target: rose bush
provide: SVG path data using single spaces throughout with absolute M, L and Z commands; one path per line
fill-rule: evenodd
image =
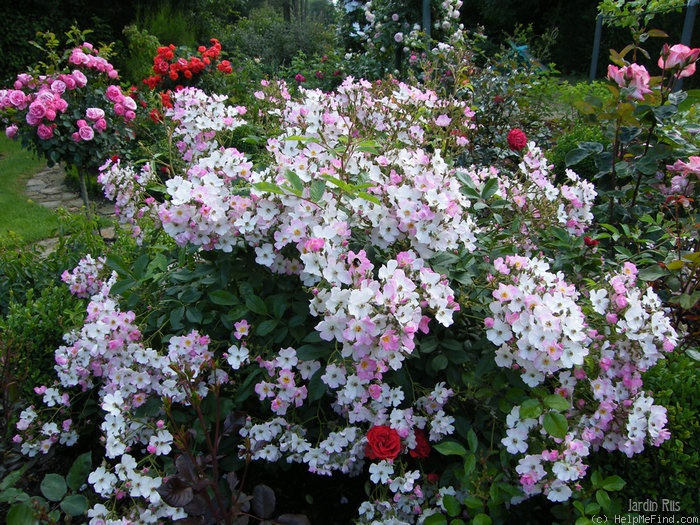
M 31 148 L 48 161 L 49 165 L 61 163 L 78 169 L 82 179 L 88 171 L 96 171 L 107 157 L 123 152 L 126 144 L 134 138 L 130 125 L 136 115 L 137 105 L 129 92 L 125 93 L 118 84 L 118 73 L 107 59 L 110 48 L 100 50 L 83 40 L 84 33 L 74 29 L 67 34 L 70 47 L 59 56 L 57 50 L 59 43 L 54 34 L 46 33 L 46 49 L 51 63 L 18 76 L 12 87 L 0 90 L 0 121 L 4 123 L 6 136 L 21 140 L 24 147 Z M 83 186 L 83 199 L 87 205 L 87 195 Z
M 88 479 L 97 493 L 109 500 L 129 493 L 133 505 L 95 505 L 90 512 L 92 523 L 128 519 L 142 523 L 181 518 L 233 520 L 245 510 L 237 503 L 237 483 L 218 484 L 262 462 L 300 464 L 313 474 L 363 477 L 371 482 L 372 496 L 358 507 L 358 523 L 444 523 L 450 517 L 505 520 L 506 507 L 542 493 L 552 502 L 567 501 L 581 492 L 589 456 L 598 449 L 621 450 L 630 455 L 666 440 L 665 412 L 643 388 L 642 373 L 677 345 L 677 336 L 653 290 L 636 281 L 636 267 L 589 258 L 594 188 L 569 170 L 566 184 L 557 185 L 541 150 L 533 143 L 526 144 L 513 171 L 486 166 L 456 167 L 447 163 L 466 146 L 452 130 L 470 130 L 472 111 L 464 102 L 396 82 L 374 84 L 347 79 L 334 94 L 303 90 L 293 98 L 284 83 L 264 82 L 256 95 L 260 111 L 250 113 L 190 87 L 174 93 L 166 114 L 176 152 L 165 179 L 150 163 L 137 168 L 114 158 L 103 166 L 101 180 L 127 223 L 142 225 L 141 238 L 166 235 L 173 245 L 144 241 L 133 270 L 117 259 L 90 259 L 65 278 L 80 292 L 91 290 L 85 323 L 55 354 L 60 384 L 40 389 L 45 402 L 68 414 L 72 396 L 95 391 L 103 415 L 104 462 Z M 74 427 L 48 425 L 36 407 L 23 412 L 17 441 L 30 456 L 76 438 Z M 244 124 L 244 118 L 270 121 L 266 162 L 258 168 L 226 142 L 230 129 Z M 207 503 L 195 479 L 208 479 L 217 504 Z

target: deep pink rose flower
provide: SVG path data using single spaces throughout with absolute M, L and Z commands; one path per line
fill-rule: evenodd
M 13 125 L 8 126 L 5 131 L 7 137 L 10 138 L 14 138 L 17 134 L 19 129 L 18 126 L 13 124 Z
M 72 76 L 75 82 L 76 87 L 80 88 L 85 86 L 87 83 L 87 78 L 81 71 L 75 70 L 72 72 Z
M 94 137 L 94 131 L 91 127 L 87 126 L 84 126 L 79 128 L 78 132 L 82 140 L 89 141 L 93 139 Z
M 44 124 L 40 124 L 37 128 L 37 135 L 43 140 L 47 140 L 53 137 L 53 130 L 51 127 Z
M 507 137 L 507 141 L 510 149 L 514 151 L 520 151 L 526 147 L 527 143 L 527 138 L 524 132 L 518 128 L 514 128 L 509 131 Z
M 85 114 L 87 118 L 88 119 L 92 121 L 96 121 L 104 118 L 105 114 L 104 110 L 100 108 L 96 108 L 92 107 L 94 108 L 87 108 Z
M 26 96 L 22 91 L 18 90 L 14 90 L 9 92 L 9 99 L 12 105 L 21 110 L 27 107 L 28 100 Z

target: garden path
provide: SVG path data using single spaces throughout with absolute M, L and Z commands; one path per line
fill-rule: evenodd
M 55 210 L 62 208 L 71 213 L 82 213 L 83 203 L 78 193 L 67 185 L 65 170 L 58 165 L 43 168 L 29 179 L 26 186 L 25 193 L 29 199 L 45 207 Z M 100 217 L 109 217 L 114 215 L 114 204 L 106 200 L 96 198 L 93 202 L 96 211 Z M 45 253 L 52 251 L 58 243 L 58 238 L 42 240 L 37 243 Z M 100 232 L 104 238 L 113 238 L 115 233 L 113 227 L 101 227 Z
M 80 212 L 83 205 L 82 201 L 78 193 L 67 185 L 65 170 L 61 167 L 57 165 L 39 170 L 27 183 L 25 192 L 32 201 L 51 209 L 63 208 L 72 213 Z M 102 200 L 95 200 L 94 202 L 99 216 L 109 216 L 114 214 L 114 203 Z

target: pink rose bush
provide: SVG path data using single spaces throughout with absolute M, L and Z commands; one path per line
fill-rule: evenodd
M 47 72 L 35 71 L 19 74 L 11 87 L 0 90 L 0 120 L 4 123 L 6 136 L 13 138 L 21 138 L 24 145 L 31 147 L 51 164 L 63 162 L 70 166 L 97 168 L 108 156 L 118 152 L 123 144 L 134 136 L 128 125 L 136 116 L 136 102 L 118 86 L 118 72 L 91 43 L 84 42 L 64 52 L 60 63 L 54 64 Z
M 465 408 L 471 386 L 461 378 L 471 372 L 474 344 L 492 370 L 486 380 L 516 377 L 527 396 L 493 419 L 510 468 L 498 464 L 514 504 L 540 492 L 553 501 L 567 501 L 580 487 L 591 452 L 601 449 L 634 454 L 668 439 L 664 410 L 644 391 L 641 374 L 675 347 L 678 339 L 654 291 L 638 283 L 632 264 L 590 280 L 553 269 L 555 254 L 540 242 L 553 229 L 579 240 L 593 222 L 594 187 L 568 169 L 565 183 L 558 185 L 542 151 L 532 142 L 521 145 L 521 162 L 510 171 L 489 166 L 456 166 L 452 158 L 466 146 L 458 138 L 474 126 L 469 104 L 398 82 L 375 84 L 349 78 L 332 94 L 300 88 L 295 98 L 283 82 L 264 82 L 256 95 L 257 111 L 227 104 L 226 98 L 188 87 L 172 94 L 172 107 L 165 110 L 175 154 L 164 181 L 151 163 L 134 166 L 113 157 L 102 166 L 100 179 L 120 218 L 141 240 L 146 233 L 163 236 L 178 256 L 159 245 L 146 273 L 161 291 L 153 304 L 144 305 L 128 292 L 138 284 L 108 270 L 101 258 L 87 257 L 63 277 L 76 295 L 89 296 L 84 324 L 55 353 L 58 384 L 42 388 L 43 402 L 64 414 L 76 396 L 95 391 L 98 400 L 105 460 L 89 477 L 90 486 L 106 500 L 90 510 L 90 523 L 154 523 L 186 517 L 173 493 L 179 480 L 166 466 L 188 438 L 170 416 L 174 408 L 196 412 L 208 395 L 248 400 L 231 453 L 248 462 L 293 463 L 315 474 L 366 478 L 372 494 L 358 508 L 357 523 L 421 523 L 467 497 L 471 487 L 457 479 L 436 485 L 427 466 L 446 443 L 465 436 L 471 415 Z M 36 406 L 22 413 L 15 440 L 29 456 L 47 452 L 55 443 L 75 441 L 72 425 L 47 427 Z M 227 142 L 227 132 L 246 124 L 246 119 L 272 122 L 263 161 L 254 162 Z M 200 274 L 206 287 L 176 295 L 180 314 L 175 314 L 167 289 Z M 261 290 L 271 283 L 286 290 L 261 299 L 245 279 L 254 267 Z M 240 314 L 224 313 L 220 325 L 206 321 L 217 306 L 238 307 Z M 104 117 L 92 106 L 81 129 Z M 210 298 L 203 313 L 192 306 Z

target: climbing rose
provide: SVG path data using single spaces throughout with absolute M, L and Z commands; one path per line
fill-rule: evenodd
M 527 144 L 527 138 L 524 132 L 521 129 L 515 128 L 510 130 L 507 136 L 507 141 L 509 146 L 511 150 L 515 151 L 519 151 L 525 148 Z
M 367 434 L 367 444 L 365 452 L 366 457 L 370 459 L 387 460 L 392 460 L 396 458 L 401 451 L 401 441 L 398 432 L 388 426 L 381 425 L 372 427 Z

